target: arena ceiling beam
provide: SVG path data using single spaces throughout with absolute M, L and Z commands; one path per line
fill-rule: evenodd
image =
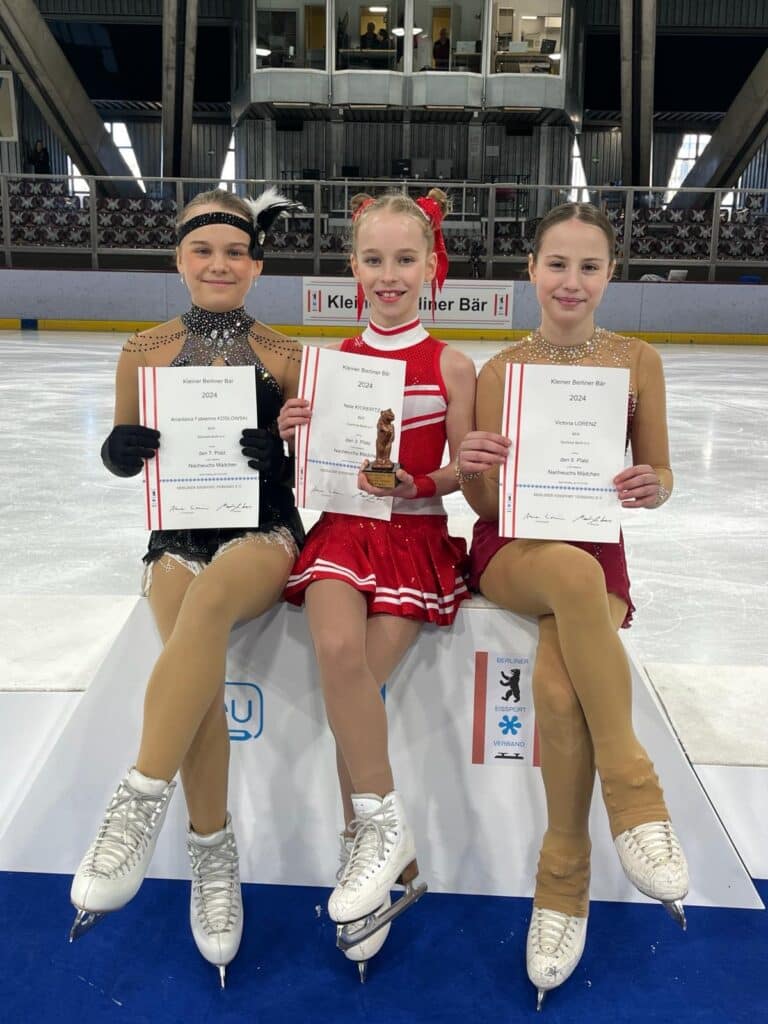
M 654 101 L 654 72 L 657 0 L 620 0 L 621 93 L 622 115 L 622 181 L 625 186 L 647 186 L 651 184 Z
M 191 168 L 193 108 L 198 14 L 198 0 L 163 0 L 162 59 L 162 176 L 168 178 L 188 176 Z
M 767 49 L 747 79 L 712 136 L 710 141 L 682 183 L 682 188 L 730 188 L 735 186 L 739 177 L 768 136 L 768 51 Z M 710 195 L 703 200 L 701 195 L 678 193 L 671 204 L 678 208 L 707 205 L 712 201 Z
M 102 176 L 132 176 L 132 172 L 123 159 L 99 115 L 71 66 L 32 0 L 0 0 L 0 46 L 6 53 L 12 67 L 44 118 L 82 174 Z M 100 185 L 100 190 L 107 195 L 138 196 L 142 193 L 135 181 Z

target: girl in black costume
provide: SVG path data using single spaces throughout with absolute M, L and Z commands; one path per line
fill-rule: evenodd
M 237 953 L 243 928 L 237 849 L 227 802 L 229 743 L 223 696 L 228 638 L 233 625 L 259 617 L 279 600 L 304 535 L 291 492 L 293 470 L 276 430 L 276 417 L 284 402 L 297 394 L 300 347 L 248 316 L 242 303 L 263 267 L 263 240 L 274 219 L 294 205 L 270 188 L 255 202 L 218 190 L 196 196 L 183 211 L 178 224 L 177 266 L 191 294 L 192 306 L 184 315 L 133 337 L 125 344 L 117 366 L 114 427 L 102 447 L 103 462 L 116 476 L 135 476 L 163 443 L 157 431 L 139 425 L 138 368 L 142 366 L 245 365 L 255 368 L 259 428 L 245 429 L 239 441 L 248 466 L 260 475 L 259 521 L 247 529 L 214 529 L 152 532 L 145 558 L 144 586 L 164 647 L 147 684 L 141 740 L 135 763 L 118 786 L 101 825 L 74 878 L 70 897 L 78 912 L 70 937 L 78 937 L 105 913 L 121 908 L 136 894 L 145 876 L 179 771 L 189 812 L 188 848 L 192 867 L 190 921 L 200 953 L 218 968 L 223 986 L 226 966 Z

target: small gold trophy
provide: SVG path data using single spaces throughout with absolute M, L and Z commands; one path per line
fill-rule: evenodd
M 363 471 L 371 485 L 380 488 L 394 488 L 398 483 L 396 472 L 400 467 L 399 463 L 393 463 L 390 457 L 391 450 L 395 435 L 394 423 L 395 415 L 391 409 L 381 411 L 377 424 L 376 451 L 376 457 Z

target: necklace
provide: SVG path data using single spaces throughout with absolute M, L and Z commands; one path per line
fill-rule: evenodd
M 555 344 L 546 339 L 539 328 L 535 329 L 525 340 L 531 355 L 560 363 L 575 364 L 594 352 L 600 343 L 611 333 L 600 327 L 596 327 L 591 336 L 584 342 L 578 344 L 565 346 Z
M 246 311 L 244 307 L 222 312 L 214 312 L 193 305 L 188 312 L 182 315 L 181 320 L 189 334 L 199 339 L 211 353 L 213 358 L 228 353 L 238 340 L 248 333 L 255 321 Z

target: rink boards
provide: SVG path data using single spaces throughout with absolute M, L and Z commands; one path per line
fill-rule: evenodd
M 530 687 L 536 625 L 476 599 L 463 606 L 451 631 L 427 627 L 387 687 L 391 758 L 398 789 L 402 792 L 416 836 L 421 874 L 433 891 L 514 896 L 530 896 L 545 815 Z M 257 622 L 234 630 L 229 649 L 226 704 L 232 741 L 230 806 L 238 838 L 244 882 L 330 885 L 336 873 L 341 822 L 333 746 L 325 717 L 304 614 L 284 605 Z M 4 694 L 0 742 L 11 755 L 0 792 L 0 870 L 72 873 L 93 835 L 116 782 L 136 756 L 145 683 L 161 647 L 146 600 L 139 600 L 85 694 Z M 691 904 L 758 908 L 762 905 L 744 866 L 691 767 L 626 640 L 632 670 L 636 729 L 656 764 L 674 820 L 691 864 Z M 593 864 L 591 893 L 594 899 L 642 900 L 620 872 L 598 787 L 592 809 Z M 178 787 L 149 872 L 156 877 L 187 877 L 184 800 Z

